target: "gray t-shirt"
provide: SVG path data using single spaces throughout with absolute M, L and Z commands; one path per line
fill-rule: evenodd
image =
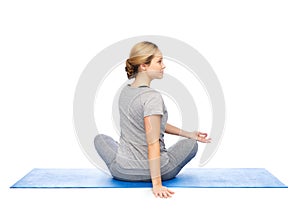
M 167 122 L 168 114 L 161 94 L 157 91 L 146 86 L 136 88 L 126 85 L 122 90 L 120 94 L 119 103 L 120 123 L 121 133 L 119 143 L 119 148 L 117 153 L 116 160 L 120 167 L 126 169 L 149 169 L 148 160 L 148 146 L 146 140 L 144 125 L 144 117 L 151 115 L 162 115 L 161 119 L 160 136 L 161 167 L 167 164 L 169 160 L 168 157 L 164 142 L 164 136 L 165 126 Z

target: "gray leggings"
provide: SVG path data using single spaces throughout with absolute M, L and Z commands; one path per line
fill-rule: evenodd
M 150 170 L 133 169 L 127 170 L 120 168 L 118 164 L 115 160 L 118 148 L 118 142 L 109 136 L 102 134 L 95 136 L 94 143 L 96 150 L 100 156 L 104 161 L 108 167 L 112 175 L 116 179 L 126 181 L 151 181 Z M 198 150 L 198 145 L 196 140 L 190 139 L 184 139 L 179 141 L 167 149 L 167 153 L 169 157 L 169 161 L 167 165 L 161 168 L 161 174 L 162 180 L 168 180 L 174 178 L 180 171 L 196 154 Z

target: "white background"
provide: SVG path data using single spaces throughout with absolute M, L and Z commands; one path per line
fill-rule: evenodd
M 151 1 L 55 1 L 1 1 L 0 6 L 0 97 L 1 101 L 0 122 L 0 160 L 1 168 L 0 191 L 0 213 L 71 213 L 76 211 L 84 213 L 98 213 L 118 211 L 126 213 L 180 212 L 211 213 L 273 213 L 299 213 L 299 155 L 297 150 L 299 142 L 299 79 L 300 37 L 299 22 L 300 18 L 298 1 L 184 1 Z M 82 153 L 75 135 L 72 118 L 73 97 L 78 79 L 88 62 L 103 49 L 120 40 L 139 35 L 160 35 L 169 36 L 184 41 L 198 50 L 211 64 L 223 87 L 226 103 L 226 127 L 221 146 L 215 156 L 205 167 L 257 167 L 266 168 L 283 182 L 288 185 L 289 189 L 175 189 L 176 195 L 171 200 L 155 199 L 149 189 L 10 189 L 9 187 L 33 168 L 68 168 L 94 167 Z

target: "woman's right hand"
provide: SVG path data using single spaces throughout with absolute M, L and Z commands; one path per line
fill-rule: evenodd
M 172 196 L 175 192 L 174 192 L 170 190 L 166 187 L 162 186 L 155 186 L 152 188 L 153 194 L 156 196 L 154 197 L 167 198 L 171 198 Z
M 189 138 L 194 139 L 200 142 L 205 143 L 211 143 L 211 138 L 207 138 L 207 133 L 205 133 L 198 131 L 193 131 L 195 132 L 190 132 L 189 134 Z

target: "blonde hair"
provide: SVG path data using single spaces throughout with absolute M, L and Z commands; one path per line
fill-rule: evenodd
M 138 69 L 141 64 L 150 64 L 152 59 L 153 59 L 158 50 L 159 50 L 157 45 L 153 43 L 147 41 L 143 41 L 134 45 L 131 50 L 129 58 L 126 61 L 126 65 L 125 70 L 127 74 L 128 79 L 130 79 L 135 78 L 138 72 Z

